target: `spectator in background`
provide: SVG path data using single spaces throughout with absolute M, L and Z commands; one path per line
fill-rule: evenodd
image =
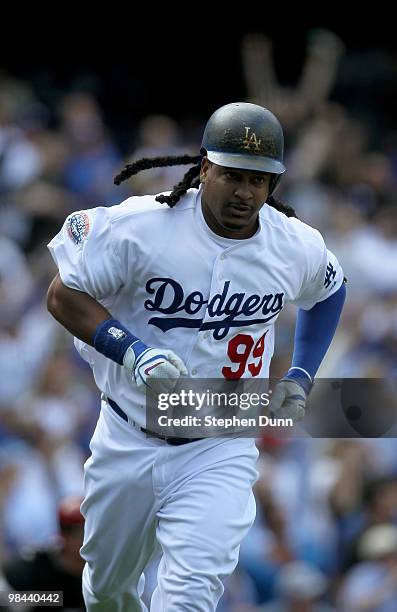
M 1 585 L 1 568 L 6 557 L 4 537 L 4 527 L 3 523 L 4 511 L 4 506 L 16 474 L 16 470 L 14 466 L 8 465 L 0 459 L 0 591 L 2 590 Z
M 262 34 L 247 34 L 243 41 L 242 48 L 242 56 L 243 68 L 247 91 L 247 101 L 262 105 L 271 110 L 277 115 L 285 128 L 287 139 L 306 117 L 311 116 L 329 96 L 334 85 L 339 61 L 344 52 L 344 46 L 339 37 L 329 30 L 317 29 L 309 32 L 307 42 L 307 52 L 299 82 L 293 89 L 281 86 L 277 78 L 274 64 L 272 40 Z
M 32 91 L 28 85 L 9 77 L 1 72 L 0 77 L 0 192 L 1 197 L 8 194 L 14 190 L 24 186 L 39 175 L 42 167 L 40 154 L 35 144 L 29 139 L 29 135 L 18 125 L 18 119 L 22 111 L 36 102 Z
M 137 159 L 160 156 L 178 155 L 186 153 L 186 147 L 181 148 L 180 143 L 181 138 L 177 122 L 170 117 L 163 115 L 150 115 L 141 121 L 138 128 L 138 135 L 136 147 L 131 158 Z M 179 166 L 172 167 L 156 168 L 138 175 L 134 181 L 134 195 L 155 194 L 165 190 L 169 190 L 171 185 L 177 184 L 183 178 L 184 170 Z
M 76 366 L 64 352 L 52 353 L 42 371 L 39 383 L 14 398 L 14 403 L 4 406 L 1 420 L 6 434 L 13 437 L 13 441 L 5 439 L 2 445 L 2 453 L 5 463 L 17 471 L 3 508 L 4 532 L 9 550 L 18 550 L 25 544 L 36 546 L 46 546 L 54 528 L 56 503 L 60 498 L 70 494 L 81 495 L 83 490 L 83 464 L 87 453 L 79 443 L 79 434 L 91 418 L 90 403 L 90 390 L 81 385 Z
M 76 441 L 81 430 L 90 414 L 86 404 L 89 397 L 87 391 L 74 381 L 75 367 L 64 353 L 60 351 L 52 355 L 43 372 L 38 385 L 26 395 L 21 397 L 4 419 L 8 427 L 23 438 L 39 452 L 45 464 L 56 495 L 62 497 L 83 492 L 83 482 L 81 466 L 86 458 Z
M 35 287 L 33 275 L 27 259 L 17 244 L 7 238 L 0 236 L 0 369 L 1 373 L 0 382 L 0 414 L 6 409 L 12 409 L 12 406 L 22 393 L 29 392 L 35 383 L 41 368 L 47 361 L 56 341 L 54 333 L 56 328 L 47 315 L 44 305 L 44 295 L 35 296 Z M 35 297 L 40 303 L 35 302 Z
M 369 528 L 360 539 L 358 549 L 362 561 L 352 567 L 345 579 L 340 592 L 338 609 L 342 612 L 394 612 L 397 608 L 397 527 L 393 524 L 386 523 Z
M 83 533 L 84 519 L 80 512 L 81 497 L 69 497 L 62 500 L 59 505 L 58 510 L 59 536 L 53 546 L 43 550 L 25 550 L 21 554 L 5 563 L 2 574 L 9 586 L 9 590 L 22 591 L 63 591 L 63 606 L 57 609 L 79 612 L 85 610 L 82 593 L 82 574 L 84 563 L 79 553 L 83 540 Z M 36 606 L 35 611 L 46 611 L 48 607 Z
M 91 207 L 95 203 L 103 203 L 103 205 L 110 205 L 119 201 L 120 195 L 109 178 L 113 175 L 120 164 L 120 155 L 105 126 L 101 109 L 92 95 L 81 92 L 75 92 L 65 96 L 62 102 L 61 111 L 61 129 L 69 148 L 69 158 L 65 167 L 65 186 L 81 199 L 81 208 Z
M 397 527 L 397 478 L 393 475 L 383 475 L 381 477 L 361 483 L 362 489 L 362 505 L 355 508 L 351 508 L 352 512 L 343 514 L 341 522 L 342 564 L 343 570 L 356 563 L 360 556 L 360 548 L 362 541 L 363 533 L 372 527 L 385 524 L 395 524 Z M 346 481 L 346 487 L 350 486 Z
M 281 569 L 277 579 L 276 590 L 277 596 L 275 600 L 264 606 L 257 609 L 257 612 L 337 612 L 334 608 L 324 601 L 324 597 L 327 593 L 328 583 L 326 576 L 315 567 L 302 561 L 295 561 L 286 565 Z

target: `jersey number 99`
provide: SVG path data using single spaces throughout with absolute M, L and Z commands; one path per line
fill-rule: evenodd
M 229 341 L 227 353 L 231 362 L 239 366 L 234 370 L 228 366 L 222 367 L 222 373 L 225 379 L 236 380 L 242 378 L 247 368 L 252 377 L 258 376 L 262 367 L 262 357 L 264 352 L 266 331 L 259 339 L 256 343 L 251 335 L 243 334 L 238 334 Z

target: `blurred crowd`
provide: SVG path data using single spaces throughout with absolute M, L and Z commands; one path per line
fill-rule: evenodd
M 70 336 L 50 317 L 45 308 L 45 292 L 56 271 L 46 246 L 70 212 L 99 205 L 112 206 L 129 196 L 168 190 L 180 179 L 187 168 L 165 168 L 144 172 L 121 187 L 113 186 L 113 177 L 126 162 L 145 156 L 184 153 L 197 154 L 208 110 L 180 130 L 181 120 L 161 115 L 143 117 L 130 136 L 128 148 L 120 143 L 106 123 L 104 111 L 90 91 L 68 91 L 51 106 L 45 105 L 30 83 L 0 71 L 0 591 L 8 563 L 35 550 L 47 550 L 59 545 L 59 505 L 64 498 L 83 495 L 83 464 L 89 453 L 88 443 L 98 416 L 99 395 L 88 369 L 75 352 Z M 300 78 L 292 89 L 278 83 L 271 40 L 262 35 L 246 35 L 240 53 L 246 86 L 240 98 L 268 106 L 279 118 L 285 130 L 287 171 L 275 195 L 295 208 L 299 218 L 322 231 L 329 248 L 338 256 L 348 280 L 348 299 L 337 335 L 319 374 L 324 377 L 393 378 L 397 373 L 397 134 L 374 116 L 363 99 L 341 102 L 332 97 L 346 52 L 343 42 L 331 32 L 319 29 L 310 35 Z M 260 477 L 256 487 L 257 521 L 243 544 L 238 570 L 228 583 L 219 612 L 397 611 L 397 442 L 394 438 L 364 439 L 260 439 Z M 292 347 L 295 311 L 287 307 L 278 320 L 272 376 L 279 376 L 287 369 Z M 370 62 L 361 74 L 371 73 Z

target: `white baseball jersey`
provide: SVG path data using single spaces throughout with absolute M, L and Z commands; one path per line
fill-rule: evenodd
M 290 301 L 300 308 L 309 309 L 338 290 L 343 281 L 343 273 L 334 255 L 327 250 L 321 235 L 317 230 L 266 205 L 259 212 L 260 227 L 252 238 L 241 240 L 223 238 L 212 232 L 205 222 L 201 207 L 201 190 L 190 189 L 174 208 L 155 202 L 155 196 L 131 197 L 119 205 L 108 208 L 100 207 L 71 214 L 57 236 L 48 245 L 64 285 L 88 293 L 103 305 L 135 335 L 150 347 L 171 349 L 185 361 L 190 377 L 234 379 L 256 377 L 267 378 L 274 347 L 274 324 L 284 305 Z M 98 388 L 116 402 L 136 424 L 145 427 L 145 392 L 136 387 L 126 369 L 99 353 L 92 347 L 76 339 L 75 344 L 81 355 L 91 365 Z

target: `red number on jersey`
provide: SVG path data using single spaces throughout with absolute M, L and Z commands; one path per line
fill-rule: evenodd
M 227 353 L 229 358 L 232 363 L 238 363 L 239 367 L 235 370 L 227 366 L 222 368 L 222 373 L 225 378 L 235 380 L 240 378 L 244 373 L 249 355 L 254 344 L 254 340 L 251 336 L 244 334 L 238 334 L 229 341 Z M 238 350 L 241 346 L 243 350 Z
M 248 358 L 250 357 L 252 349 L 252 357 L 259 360 L 258 362 L 248 363 L 248 369 L 253 377 L 257 376 L 260 372 L 262 367 L 262 358 L 264 350 L 264 343 L 266 332 L 265 332 L 254 346 L 254 340 L 251 335 L 243 334 L 238 334 L 229 341 L 227 353 L 229 358 L 232 363 L 239 364 L 238 368 L 235 370 L 228 366 L 224 366 L 222 369 L 222 373 L 225 378 L 228 379 L 236 380 L 242 377 L 246 369 Z

